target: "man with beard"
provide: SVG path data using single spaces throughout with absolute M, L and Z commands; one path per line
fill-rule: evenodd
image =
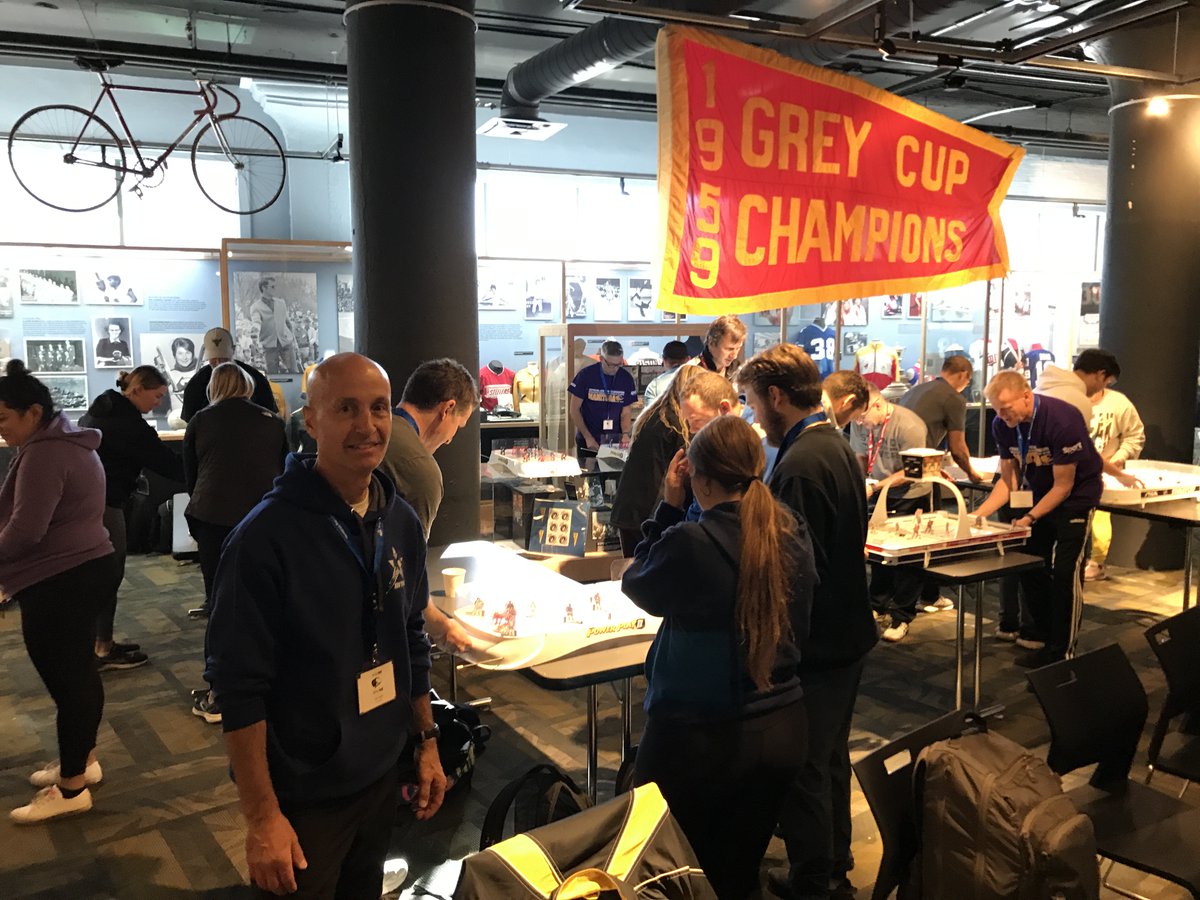
M 782 897 L 797 898 L 853 897 L 855 892 L 846 875 L 852 865 L 851 848 L 849 730 L 865 656 L 878 640 L 869 602 L 864 562 L 867 517 L 864 475 L 847 441 L 822 409 L 822 386 L 818 368 L 808 354 L 793 344 L 780 344 L 752 358 L 737 371 L 736 381 L 771 444 L 780 448 L 767 480 L 773 494 L 806 521 L 814 546 L 819 583 L 813 597 L 809 633 L 801 648 L 800 674 L 810 726 L 806 760 L 785 799 L 779 822 L 788 849 L 789 869 L 770 872 L 770 888 Z

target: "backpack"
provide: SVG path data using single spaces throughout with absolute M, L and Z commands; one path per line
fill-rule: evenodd
M 511 810 L 514 834 L 521 834 L 575 814 L 591 806 L 591 802 L 584 791 L 565 773 L 551 764 L 538 764 L 503 787 L 488 807 L 481 830 L 480 851 L 485 850 L 504 839 L 505 824 Z
M 442 699 L 432 689 L 430 695 L 434 721 L 441 731 L 437 743 L 440 763 L 447 780 L 446 791 L 447 795 L 460 784 L 469 783 L 479 756 L 483 753 L 491 733 L 491 728 L 481 723 L 479 712 L 473 707 L 456 704 Z M 400 781 L 403 786 L 400 799 L 402 806 L 406 806 L 415 794 L 416 772 L 412 761 L 416 743 L 410 740 L 409 745 L 401 756 Z
M 914 771 L 921 844 L 918 862 L 920 884 L 918 896 L 972 900 L 1098 900 L 1099 873 L 1093 824 L 1062 791 L 1061 782 L 1044 762 L 1007 738 L 985 731 L 931 744 L 919 753 Z
M 465 858 L 454 896 L 455 900 L 570 900 L 602 897 L 606 900 L 718 900 L 682 830 L 671 814 L 656 784 L 650 783 L 605 803 L 514 836 Z M 552 766 L 538 767 L 560 774 Z

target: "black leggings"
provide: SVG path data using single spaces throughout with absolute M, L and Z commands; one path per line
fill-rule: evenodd
M 96 609 L 102 592 L 111 581 L 114 557 L 110 555 L 84 563 L 23 590 L 14 597 L 20 603 L 24 643 L 31 660 L 57 707 L 57 735 L 62 778 L 69 778 L 83 774 L 89 754 L 94 747 L 104 705 L 104 691 L 94 656 Z
M 804 703 L 798 700 L 778 709 L 749 718 L 696 724 L 650 715 L 636 756 L 635 784 L 656 783 L 689 841 L 720 900 L 738 900 L 753 893 L 759 885 L 758 872 L 773 831 L 786 788 L 803 763 L 808 738 Z
M 223 543 L 234 528 L 214 524 L 185 515 L 190 533 L 197 543 L 199 559 L 204 586 L 206 607 L 211 607 L 213 585 Z M 204 662 L 206 667 L 209 655 L 208 629 L 206 625 L 204 644 Z
M 121 507 L 105 506 L 103 521 L 114 549 L 110 576 L 101 587 L 95 620 L 95 640 L 105 643 L 113 641 L 115 615 L 119 590 L 124 579 L 127 548 L 125 510 Z

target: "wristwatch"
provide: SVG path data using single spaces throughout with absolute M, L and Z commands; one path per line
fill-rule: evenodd
M 420 742 L 426 742 L 431 740 L 435 740 L 441 735 L 440 726 L 436 723 L 431 727 L 418 732 L 417 737 Z

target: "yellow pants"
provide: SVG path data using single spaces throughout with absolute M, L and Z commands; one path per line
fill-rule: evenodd
M 1100 565 L 1105 563 L 1112 542 L 1112 525 L 1110 513 L 1096 509 L 1093 514 L 1092 527 L 1092 545 L 1090 559 Z

